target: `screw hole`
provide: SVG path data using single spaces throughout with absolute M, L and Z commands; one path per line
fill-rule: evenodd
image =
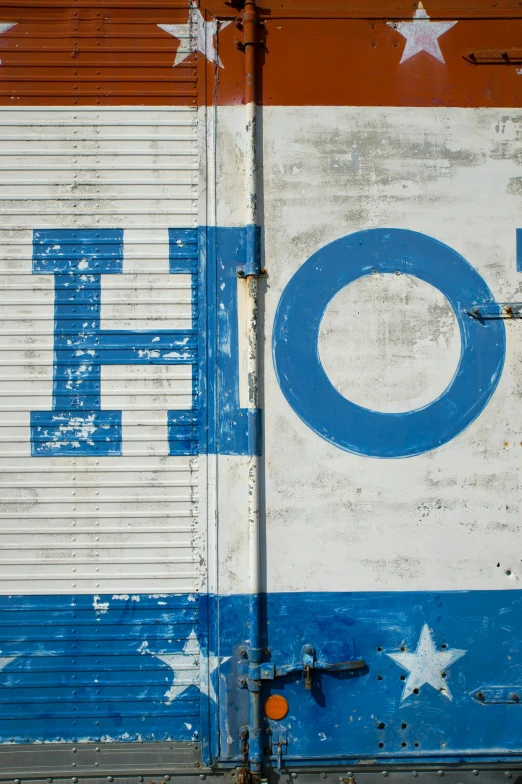
M 384 729 L 386 725 L 382 722 L 380 722 L 377 724 L 377 728 L 380 729 Z
M 416 743 L 415 741 L 414 745 L 417 749 L 419 747 L 419 743 L 417 741 Z
M 381 681 L 383 680 L 383 676 L 379 675 L 377 676 L 377 680 L 381 680 Z
M 402 742 L 401 746 L 404 748 L 407 745 L 406 742 Z
M 381 742 L 378 744 L 379 748 L 383 748 L 384 744 Z
M 400 678 L 401 681 L 404 681 L 405 680 L 405 676 L 403 675 L 401 675 Z
M 378 646 L 380 647 L 377 647 L 377 651 L 380 652 L 382 651 L 382 647 Z
M 419 694 L 419 690 L 418 688 L 414 688 L 413 691 L 414 694 Z

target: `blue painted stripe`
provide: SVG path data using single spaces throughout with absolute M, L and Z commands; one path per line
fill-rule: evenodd
M 271 651 L 265 658 L 277 667 L 292 664 L 299 668 L 302 645 L 311 644 L 319 658 L 332 662 L 363 658 L 367 665 L 363 670 L 314 674 L 312 692 L 306 692 L 300 671 L 264 683 L 262 699 L 273 693 L 284 695 L 290 704 L 289 715 L 281 722 L 271 722 L 273 739 L 281 729 L 287 734 L 286 759 L 297 763 L 382 758 L 388 761 L 428 761 L 521 759 L 522 706 L 479 703 L 476 691 L 494 684 L 522 691 L 522 591 L 505 591 L 357 593 L 277 593 L 260 596 L 264 647 Z M 204 597 L 175 596 L 114 598 L 110 596 L 64 596 L 0 597 L 0 656 L 14 658 L 0 670 L 0 742 L 23 742 L 109 738 L 124 741 L 155 739 L 201 740 L 208 758 L 220 754 L 216 731 L 218 723 L 231 741 L 228 763 L 240 759 L 239 730 L 248 718 L 248 692 L 238 686 L 246 662 L 238 654 L 238 645 L 248 641 L 248 596 Z M 154 654 L 182 656 L 193 629 L 197 633 L 204 663 L 207 653 L 224 657 L 221 684 L 226 683 L 227 695 L 218 706 L 190 684 L 170 701 L 165 696 L 175 681 L 176 672 Z M 395 659 L 402 654 L 415 654 L 423 627 L 427 624 L 436 654 L 458 650 L 463 654 L 443 671 L 451 700 L 427 682 L 402 700 L 408 673 Z M 212 689 L 219 691 L 218 673 L 211 674 Z

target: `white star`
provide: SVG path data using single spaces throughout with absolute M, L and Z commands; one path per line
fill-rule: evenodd
M 437 39 L 454 26 L 458 22 L 432 22 L 420 1 L 412 22 L 403 22 L 396 25 L 397 30 L 406 40 L 406 44 L 400 62 L 402 63 L 420 52 L 424 51 L 431 55 L 440 62 L 445 63 L 445 61 Z M 388 26 L 395 27 L 393 23 L 387 22 Z
M 157 24 L 161 29 L 178 39 L 180 43 L 174 61 L 173 67 L 181 63 L 193 53 L 199 51 L 211 62 L 217 62 L 220 67 L 224 67 L 222 62 L 217 53 L 214 41 L 218 23 L 220 30 L 232 23 L 230 21 L 220 22 L 213 20 L 206 22 L 198 8 L 193 4 L 190 10 L 190 18 L 188 24 Z
M 415 691 L 419 689 L 426 682 L 449 699 L 453 699 L 450 691 L 445 680 L 442 676 L 450 665 L 463 656 L 468 651 L 456 649 L 439 651 L 435 648 L 427 623 L 422 629 L 415 654 L 404 652 L 386 655 L 393 659 L 398 665 L 409 672 L 401 698 L 402 702 Z
M 213 674 L 220 664 L 226 662 L 230 657 L 223 658 L 213 655 L 208 656 L 209 670 L 208 683 L 203 676 L 200 682 L 200 674 L 199 661 L 201 654 L 199 643 L 195 631 L 192 630 L 183 649 L 183 653 L 169 654 L 152 654 L 172 668 L 174 675 L 172 684 L 165 694 L 168 705 L 191 685 L 197 686 L 201 692 L 216 703 L 217 699 L 212 679 Z

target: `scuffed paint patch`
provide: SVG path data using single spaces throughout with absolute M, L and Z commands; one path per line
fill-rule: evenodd
M 108 611 L 109 607 L 109 602 L 100 602 L 100 595 L 94 595 L 93 600 L 93 607 L 97 613 L 101 613 L 104 614 Z

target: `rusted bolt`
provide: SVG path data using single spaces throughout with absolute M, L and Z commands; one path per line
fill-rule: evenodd
M 507 314 L 511 314 L 512 312 L 512 308 L 511 306 L 507 306 L 505 307 L 505 311 Z
M 247 649 L 245 646 L 240 646 L 239 649 L 239 655 L 244 658 L 247 658 L 248 654 Z
M 246 678 L 244 677 L 240 677 L 238 680 L 240 687 L 244 687 L 246 683 Z
M 396 270 L 395 274 L 398 276 L 402 275 L 401 274 L 401 271 L 400 270 Z
M 260 269 L 260 274 L 261 276 L 265 276 L 267 273 L 266 267 L 265 269 L 264 267 Z
M 485 700 L 484 694 L 482 692 L 478 692 L 477 695 L 478 700 L 483 701 Z
M 376 46 L 376 42 L 375 41 L 371 41 L 371 46 L 374 47 Z
M 305 645 L 304 651 L 306 654 L 311 655 L 313 652 L 312 646 L 308 645 L 306 647 Z
M 519 695 L 516 693 L 514 693 L 510 695 L 511 699 L 516 702 L 519 701 Z
M 270 654 L 270 650 L 269 648 L 265 648 L 263 652 L 265 656 L 269 656 Z

